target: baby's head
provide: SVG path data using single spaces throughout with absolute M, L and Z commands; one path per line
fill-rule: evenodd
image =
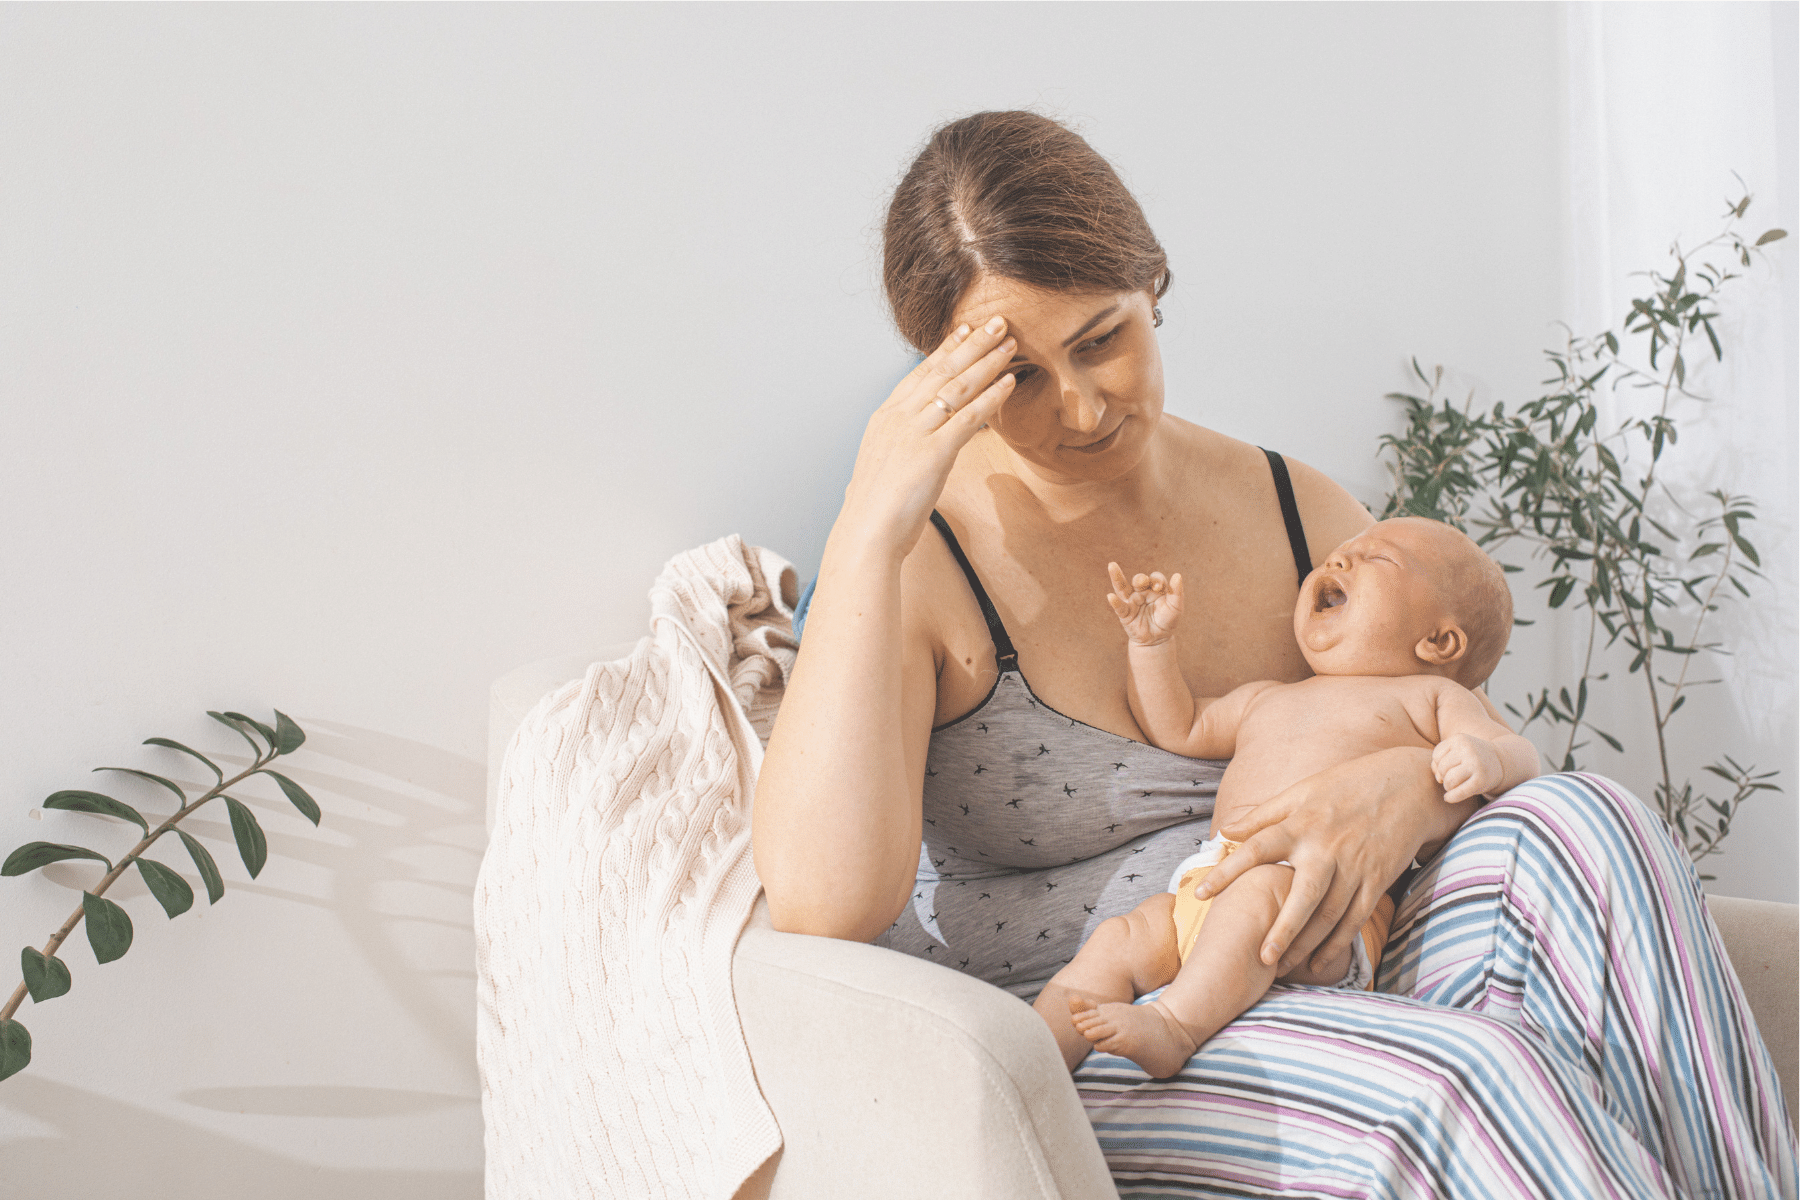
M 1315 674 L 1390 676 L 1437 673 L 1473 689 L 1484 682 L 1499 662 L 1514 623 L 1511 596 L 1501 568 L 1466 536 L 1452 526 L 1419 517 L 1383 520 L 1335 549 L 1304 581 L 1294 616 L 1296 638 Z

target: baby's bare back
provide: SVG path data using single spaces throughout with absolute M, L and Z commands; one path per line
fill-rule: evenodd
M 1219 785 L 1213 827 L 1220 828 L 1245 811 L 1311 775 L 1363 755 L 1395 747 L 1431 748 L 1437 743 L 1436 700 L 1441 689 L 1458 685 L 1441 677 L 1423 675 L 1397 677 L 1319 676 L 1296 683 L 1271 686 L 1254 697 L 1239 726 L 1235 751 Z

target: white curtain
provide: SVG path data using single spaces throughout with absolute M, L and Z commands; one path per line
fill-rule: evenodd
M 1719 229 L 1727 204 L 1748 188 L 1755 198 L 1742 225 L 1752 238 L 1770 226 L 1796 232 L 1796 4 L 1790 3 L 1581 3 L 1566 6 L 1569 241 L 1565 310 L 1579 335 L 1619 327 L 1627 305 L 1645 283 L 1631 273 L 1671 267 L 1670 242 L 1692 246 Z M 1800 660 L 1795 559 L 1800 428 L 1797 379 L 1796 245 L 1790 235 L 1724 296 L 1724 363 L 1689 376 L 1691 385 L 1714 401 L 1680 410 L 1681 444 L 1665 458 L 1664 477 L 1679 495 L 1699 495 L 1718 486 L 1754 497 L 1760 505 L 1754 540 L 1763 552 L 1769 581 L 1752 601 L 1735 604 L 1709 628 L 1735 652 L 1708 665 L 1723 684 L 1699 690 L 1677 718 L 1681 779 L 1721 752 L 1780 772 L 1784 793 L 1751 800 L 1727 843 L 1727 852 L 1706 861 L 1718 892 L 1794 902 L 1799 844 L 1796 667 Z M 1634 733 L 1615 772 L 1647 798 L 1652 782 L 1646 712 L 1633 699 L 1613 702 L 1610 718 Z M 1540 664 L 1567 672 L 1572 638 L 1539 640 Z M 1628 416 L 1639 399 L 1621 391 L 1612 403 L 1614 420 Z

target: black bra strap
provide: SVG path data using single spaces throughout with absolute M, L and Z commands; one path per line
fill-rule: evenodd
M 1283 458 L 1275 452 L 1263 449 L 1268 460 L 1299 579 L 1302 584 L 1312 570 L 1311 558 L 1294 495 L 1290 476 Z
M 980 608 L 995 646 L 999 671 L 1003 674 L 1018 669 L 1017 654 L 994 606 L 945 519 L 934 509 L 930 519 L 945 541 L 951 553 L 963 572 Z

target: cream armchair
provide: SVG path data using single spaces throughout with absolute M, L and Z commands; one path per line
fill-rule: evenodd
M 784 1150 L 740 1194 L 740 1198 L 910 1200 L 922 1195 L 1000 1200 L 1073 1200 L 1117 1196 L 1082 1108 L 1048 1031 L 1028 1006 L 1003 991 L 934 964 L 872 946 L 774 931 L 760 901 L 738 946 L 732 971 L 740 1015 L 758 1082 L 783 1134 Z M 1800 1059 L 1800 907 L 1711 896 L 1708 903 L 1777 1066 L 1792 1111 Z M 489 757 L 489 828 L 502 756 L 516 727 L 542 695 L 584 674 L 589 663 L 628 656 L 633 642 L 528 664 L 496 680 L 491 689 Z

